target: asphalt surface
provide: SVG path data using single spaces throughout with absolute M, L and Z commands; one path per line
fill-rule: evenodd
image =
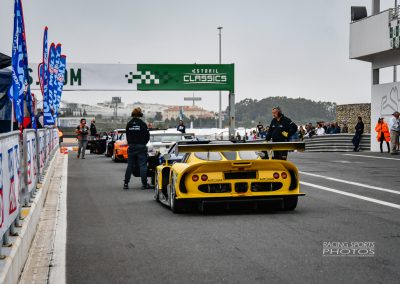
M 207 214 L 195 213 L 176 215 L 167 208 L 153 201 L 153 192 L 139 190 L 139 178 L 132 179 L 129 192 L 122 190 L 125 163 L 113 163 L 110 158 L 94 155 L 87 155 L 85 160 L 79 160 L 70 152 L 68 170 L 66 283 L 323 283 L 400 283 L 400 209 L 358 198 L 320 189 L 313 185 L 400 205 L 400 167 L 400 157 L 370 153 L 358 153 L 362 155 L 391 158 L 387 159 L 345 155 L 341 153 L 293 153 L 290 159 L 296 162 L 302 174 L 301 181 L 307 183 L 302 189 L 307 195 L 299 200 L 299 204 L 295 212 L 218 211 Z M 323 242 L 374 242 L 374 255 L 369 257 L 353 256 L 323 256 Z M 325 179 L 327 177 L 365 184 L 362 186 Z M 371 186 L 390 190 L 381 191 Z M 310 173 L 321 177 L 310 176 Z

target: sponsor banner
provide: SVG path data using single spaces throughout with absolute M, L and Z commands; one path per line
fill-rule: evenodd
M 45 164 L 46 166 L 48 162 L 50 157 L 51 149 L 51 133 L 49 129 L 46 129 L 45 134 Z
M 38 165 L 39 173 L 42 174 L 45 166 L 46 157 L 45 150 L 46 152 L 45 145 L 45 138 L 46 130 L 44 129 L 40 129 L 37 133 L 37 145 L 38 161 Z
M 0 162 L 1 166 L 0 175 L 0 236 L 2 236 L 16 218 L 19 211 L 19 196 L 21 177 L 20 166 L 20 161 L 19 136 L 18 132 L 13 134 L 0 135 Z
M 375 127 L 379 118 L 384 118 L 384 120 L 389 126 L 389 120 L 393 117 L 392 114 L 396 111 L 400 111 L 400 81 L 395 83 L 391 83 L 375 85 L 372 86 L 371 109 L 371 151 L 380 151 L 379 143 L 377 140 L 377 134 L 375 131 Z
M 25 181 L 28 192 L 32 191 L 36 188 L 37 180 L 38 165 L 37 160 L 37 139 L 35 131 L 31 131 L 25 130 L 24 137 L 24 146 L 25 152 L 24 150 L 25 166 Z
M 27 81 L 25 77 L 24 63 L 23 40 L 23 31 L 22 12 L 22 8 L 19 0 L 14 0 L 14 29 L 13 33 L 12 54 L 12 84 L 8 92 L 9 98 L 13 100 L 14 112 L 15 117 L 18 122 L 21 123 L 23 122 L 24 112 L 24 93 L 26 88 L 25 84 Z
M 61 54 L 59 68 L 56 80 L 56 87 L 55 106 L 55 118 L 57 118 L 59 114 L 59 110 L 61 102 L 62 93 L 64 82 L 64 77 L 66 66 L 66 56 Z
M 54 120 L 53 116 L 54 112 L 55 86 L 54 84 L 56 76 L 56 71 L 58 74 L 58 66 L 56 66 L 56 57 L 57 51 L 56 47 L 54 43 L 52 43 L 50 47 L 49 58 L 49 64 L 48 68 L 49 72 L 48 85 L 48 94 L 44 99 L 43 103 L 44 107 L 44 115 L 43 119 L 44 121 L 44 125 L 54 125 Z
M 63 90 L 67 91 L 80 90 L 108 90 L 113 91 L 117 90 L 126 91 L 133 90 L 152 91 L 173 90 L 200 91 L 221 90 L 234 91 L 234 64 L 87 64 L 69 63 L 64 75 L 64 85 Z M 30 64 L 30 80 L 32 89 L 39 89 L 40 85 L 37 72 L 38 69 L 37 64 Z

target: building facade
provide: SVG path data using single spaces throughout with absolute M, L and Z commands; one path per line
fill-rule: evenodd
M 215 114 L 212 112 L 196 106 L 173 106 L 164 110 L 163 114 L 163 118 L 166 119 L 175 119 L 179 117 L 182 111 L 183 115 L 190 118 L 192 116 L 196 118 L 214 118 Z
M 383 11 L 381 9 L 380 0 L 372 0 L 372 8 L 371 15 L 367 15 L 366 7 L 352 7 L 352 21 L 350 24 L 350 59 L 360 60 L 371 63 L 371 76 L 372 80 L 371 93 L 371 151 L 379 151 L 379 145 L 375 138 L 374 125 L 380 116 L 388 120 L 392 117 L 392 113 L 400 110 L 400 84 L 397 77 L 397 65 L 400 65 L 400 25 L 399 6 L 397 6 L 397 1 L 394 1 L 394 7 Z M 383 84 L 380 78 L 380 70 L 383 68 L 393 68 L 393 82 Z

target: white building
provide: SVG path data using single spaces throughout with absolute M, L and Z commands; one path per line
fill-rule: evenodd
M 366 7 L 352 7 L 352 21 L 350 24 L 350 58 L 365 61 L 371 63 L 371 75 L 372 79 L 371 94 L 371 151 L 379 151 L 379 145 L 376 139 L 375 125 L 379 117 L 384 117 L 387 122 L 392 116 L 392 112 L 400 110 L 400 83 L 397 77 L 397 65 L 400 65 L 400 27 L 399 6 L 397 6 L 397 1 L 394 1 L 394 8 L 381 11 L 380 4 L 380 0 L 372 0 L 372 10 L 371 15 L 367 15 Z M 389 67 L 393 69 L 393 82 L 389 83 L 383 83 L 380 79 L 380 69 Z

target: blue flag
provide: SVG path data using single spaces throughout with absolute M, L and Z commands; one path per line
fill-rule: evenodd
M 28 58 L 27 46 L 26 41 L 26 37 L 24 19 L 22 3 L 21 0 L 19 0 L 19 4 L 21 16 L 21 21 L 22 43 L 22 48 L 23 56 L 22 65 L 24 72 L 24 90 L 26 90 L 25 95 L 25 100 L 27 104 L 27 107 L 29 114 L 32 126 L 32 128 L 36 129 L 36 122 L 34 112 L 33 98 L 31 93 L 29 81 Z
M 23 52 L 22 19 L 22 13 L 19 0 L 14 0 L 14 29 L 13 33 L 12 56 L 12 85 L 9 90 L 8 94 L 9 98 L 13 100 L 14 110 L 16 119 L 19 123 L 23 123 L 24 111 L 24 104 L 25 72 L 23 68 L 23 64 L 24 56 Z
M 48 29 L 46 25 L 44 32 L 43 41 L 43 56 L 42 63 L 39 64 L 38 69 L 39 79 L 41 90 L 43 96 L 43 100 L 44 102 L 48 101 L 44 98 L 47 98 L 48 94 L 48 54 L 49 56 L 48 47 L 48 41 L 47 39 Z
M 57 44 L 56 49 L 56 54 L 55 63 L 53 71 L 54 72 L 53 77 L 53 110 L 54 110 L 53 114 L 54 120 L 56 117 L 57 108 L 58 102 L 58 78 L 61 61 L 61 44 Z
M 61 55 L 59 67 L 57 76 L 57 80 L 56 84 L 57 88 L 56 92 L 55 109 L 55 117 L 57 118 L 59 115 L 59 108 L 60 108 L 62 92 L 64 84 L 64 79 L 66 67 L 66 57 L 65 55 Z
M 44 99 L 43 106 L 44 104 L 44 125 L 54 125 L 55 121 L 53 116 L 54 112 L 53 104 L 54 105 L 54 84 L 56 57 L 56 48 L 54 43 L 52 43 L 50 47 L 49 53 L 48 64 L 48 86 L 47 95 Z M 46 72 L 46 69 L 43 71 Z

